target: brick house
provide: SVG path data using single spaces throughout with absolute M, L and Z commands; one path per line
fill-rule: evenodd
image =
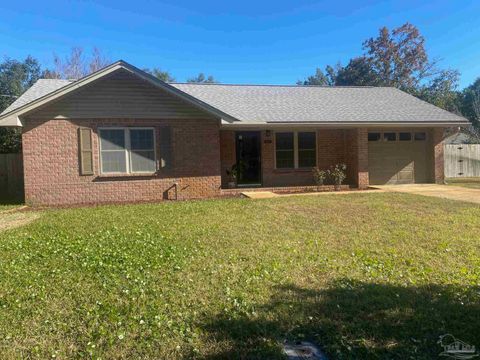
M 25 199 L 31 205 L 59 205 L 188 199 L 214 197 L 227 193 L 230 179 L 226 172 L 239 163 L 242 170 L 235 186 L 239 188 L 286 187 L 302 188 L 313 185 L 312 167 L 326 168 L 339 162 L 347 165 L 347 185 L 364 189 L 370 184 L 443 182 L 443 134 L 445 128 L 469 125 L 467 120 L 424 102 L 397 89 L 384 87 L 341 87 L 186 84 L 165 83 L 125 62 L 119 61 L 78 81 L 41 79 L 0 115 L 0 126 L 22 126 Z

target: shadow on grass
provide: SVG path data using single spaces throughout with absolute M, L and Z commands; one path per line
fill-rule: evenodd
M 269 359 L 282 358 L 282 351 L 278 344 L 285 339 L 293 341 L 304 339 L 317 342 L 332 359 L 426 359 L 437 358 L 442 349 L 437 343 L 439 336 L 448 333 L 473 345 L 480 346 L 480 287 L 435 286 L 407 287 L 350 281 L 345 279 L 330 285 L 328 289 L 318 291 L 300 288 L 293 285 L 279 286 L 269 302 L 230 316 L 222 316 L 206 320 L 202 326 L 212 341 L 223 343 L 222 352 L 213 353 L 205 359 Z

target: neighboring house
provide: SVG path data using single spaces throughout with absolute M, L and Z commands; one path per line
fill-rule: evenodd
M 41 79 L 0 115 L 0 126 L 22 126 L 26 202 L 35 205 L 53 205 L 203 198 L 220 196 L 229 183 L 227 172 L 235 163 L 243 164 L 244 170 L 238 181 L 238 187 L 277 187 L 313 185 L 311 169 L 314 165 L 324 169 L 339 162 L 347 165 L 347 184 L 363 189 L 370 184 L 443 182 L 443 133 L 445 127 L 469 125 L 467 120 L 422 101 L 397 89 L 384 87 L 337 87 L 195 84 L 167 84 L 124 62 L 120 61 L 77 81 Z

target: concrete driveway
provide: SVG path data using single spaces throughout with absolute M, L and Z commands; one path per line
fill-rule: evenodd
M 386 191 L 399 192 L 419 195 L 436 197 L 480 204 L 480 189 L 474 189 L 457 186 L 430 184 L 410 184 L 406 185 L 391 185 L 371 186 Z

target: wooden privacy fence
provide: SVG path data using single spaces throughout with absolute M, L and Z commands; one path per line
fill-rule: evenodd
M 445 177 L 480 177 L 480 144 L 446 144 L 444 150 L 444 155 Z
M 20 154 L 0 154 L 0 198 L 17 198 L 23 195 L 23 160 L 21 152 Z

